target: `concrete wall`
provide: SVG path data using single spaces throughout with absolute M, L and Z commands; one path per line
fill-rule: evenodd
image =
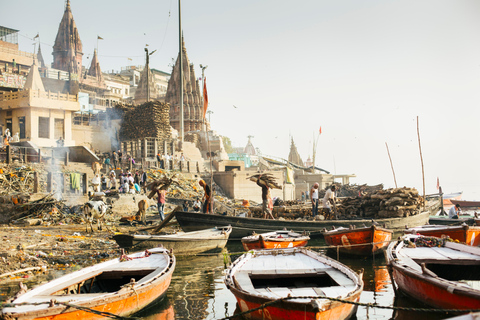
M 223 189 L 227 196 L 237 199 L 246 199 L 254 201 L 258 203 L 262 203 L 261 194 L 261 188 L 255 183 L 247 179 L 251 176 L 257 174 L 257 172 L 251 171 L 232 171 L 228 172 L 214 173 L 214 181 Z M 271 197 L 279 197 L 285 200 L 291 200 L 295 199 L 295 185 L 289 184 L 285 184 L 285 190 L 273 189 L 271 191 Z M 284 175 L 284 171 L 269 171 L 277 179 L 277 183 L 283 187 Z
M 81 146 L 85 146 L 92 150 L 97 150 L 101 152 L 112 152 L 112 141 L 110 136 L 105 131 L 114 131 L 114 128 L 104 128 L 102 121 L 99 126 L 93 125 L 88 126 L 82 125 L 72 125 L 72 138 L 75 142 L 75 144 Z
M 328 186 L 332 185 L 334 182 L 334 176 L 330 174 L 323 174 L 319 173 L 315 174 L 310 173 L 306 173 L 302 170 L 295 170 L 295 181 L 296 187 L 295 196 L 297 199 L 301 199 L 301 192 L 309 191 L 315 183 L 319 183 L 319 189 L 324 189 Z

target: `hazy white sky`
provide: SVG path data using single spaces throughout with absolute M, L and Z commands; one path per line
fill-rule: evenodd
M 293 138 L 304 161 L 312 152 L 312 140 L 321 125 L 323 132 L 318 141 L 317 165 L 334 173 L 356 173 L 352 183 L 384 184 L 393 188 L 394 183 L 385 144 L 388 143 L 399 186 L 410 186 L 422 190 L 421 166 L 418 148 L 416 117 L 419 115 L 427 194 L 435 192 L 437 176 L 446 193 L 464 190 L 464 199 L 480 199 L 480 152 L 478 147 L 480 124 L 480 0 L 320 0 L 298 1 L 270 0 L 266 1 L 184 0 L 182 4 L 182 20 L 187 52 L 199 78 L 200 72 L 199 64 L 207 65 L 206 74 L 213 128 L 220 134 L 231 138 L 235 146 L 246 146 L 248 135 L 254 135 L 253 144 L 265 154 L 286 158 Z M 119 70 L 123 66 L 144 64 L 144 46 L 158 50 L 151 58 L 151 67 L 170 72 L 172 61 L 178 54 L 178 1 L 71 0 L 71 6 L 84 48 L 84 65 L 88 66 L 99 35 L 105 39 L 98 42 L 101 70 Z M 33 37 L 39 32 L 46 64 L 52 61 L 52 47 L 64 9 L 65 0 L 5 0 L 1 2 L 0 20 L 4 26 L 20 30 L 19 42 L 21 50 L 33 51 Z

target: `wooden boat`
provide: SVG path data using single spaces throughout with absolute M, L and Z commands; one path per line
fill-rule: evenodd
M 371 227 L 357 228 L 339 228 L 322 232 L 327 245 L 336 247 L 331 249 L 339 250 L 339 252 L 346 254 L 361 256 L 372 255 L 382 252 L 388 245 L 392 238 L 393 231 L 373 225 Z
M 275 249 L 297 247 L 302 247 L 306 246 L 310 237 L 304 234 L 296 233 L 292 231 L 283 230 L 267 233 L 255 234 L 245 237 L 241 239 L 242 244 L 245 250 L 271 249 Z
M 477 226 L 480 226 L 480 218 L 475 218 L 474 221 Z
M 253 232 L 260 233 L 272 232 L 286 228 L 298 233 L 309 232 L 310 238 L 322 236 L 321 230 L 325 228 L 330 229 L 333 227 L 344 227 L 348 228 L 352 225 L 358 227 L 362 227 L 366 224 L 371 224 L 372 219 L 340 220 L 306 221 L 286 220 L 275 220 L 259 218 L 255 218 L 198 213 L 199 212 L 184 212 L 176 211 L 175 216 L 182 229 L 187 232 L 211 228 L 220 225 L 231 225 L 233 230 L 230 236 L 230 240 L 239 240 L 243 237 L 250 236 Z M 385 225 L 386 228 L 391 229 L 403 230 L 406 225 L 423 225 L 427 223 L 430 212 L 427 211 L 413 216 L 398 218 L 394 218 L 374 219 L 380 225 Z
M 475 208 L 480 207 L 480 201 L 474 201 L 462 200 L 450 199 L 451 203 L 454 205 L 458 204 L 463 208 L 469 207 L 470 208 Z
M 415 227 L 404 230 L 404 234 L 418 234 L 426 236 L 442 237 L 447 236 L 454 240 L 457 240 L 472 246 L 478 246 L 480 243 L 480 226 L 469 226 L 465 224 L 460 226 L 429 225 L 419 226 L 421 227 Z
M 430 216 L 427 222 L 431 225 L 451 225 L 451 226 L 464 224 L 471 225 L 475 222 L 473 217 L 469 215 L 460 215 L 460 219 L 452 219 L 448 218 L 448 214 L 447 216 Z
M 47 319 L 51 320 L 76 319 L 104 319 L 104 317 L 85 310 L 67 306 L 62 303 L 114 314 L 118 316 L 127 316 L 136 312 L 163 296 L 169 287 L 176 262 L 174 255 L 166 249 L 156 248 L 149 251 L 135 253 L 91 266 L 53 280 L 25 293 L 3 308 L 0 318 L 9 319 Z
M 334 297 L 358 303 L 363 287 L 362 275 L 356 274 L 353 270 L 333 259 L 303 248 L 290 248 L 277 250 L 260 250 L 246 253 L 239 258 L 228 268 L 225 278 L 226 286 L 235 296 L 242 312 L 256 308 L 263 304 L 282 298 L 291 297 L 319 297 L 315 298 L 295 298 L 284 300 L 248 314 L 248 319 L 275 319 L 279 320 L 312 319 L 345 319 L 356 312 L 356 305 L 329 300 L 321 297 Z
M 452 205 L 451 199 L 452 200 L 460 200 L 462 196 L 463 192 L 457 192 L 455 193 L 447 194 L 443 194 L 443 204 L 446 205 Z
M 229 225 L 228 227 L 216 228 L 190 232 L 180 232 L 168 235 L 147 235 L 133 234 L 135 235 L 122 234 L 114 235 L 113 238 L 121 248 L 150 248 L 162 246 L 167 249 L 172 249 L 175 254 L 182 254 L 189 253 L 193 254 L 210 251 L 221 251 L 225 246 L 233 229 Z
M 391 243 L 386 251 L 386 257 L 394 284 L 402 292 L 428 305 L 442 309 L 478 309 L 480 305 L 480 248 L 447 241 L 439 238 L 413 235 L 404 235 L 400 240 Z

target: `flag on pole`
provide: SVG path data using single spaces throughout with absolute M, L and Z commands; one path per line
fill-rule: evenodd
M 104 40 L 102 37 L 98 36 L 97 35 L 97 39 L 100 40 Z
M 208 98 L 206 84 L 206 76 L 204 79 L 203 98 L 204 96 L 204 105 L 203 116 L 205 120 L 205 117 L 208 105 Z
M 319 132 L 320 135 L 322 133 L 322 129 L 320 125 Z
M 37 35 L 32 39 L 35 39 L 39 37 L 39 33 L 37 33 Z

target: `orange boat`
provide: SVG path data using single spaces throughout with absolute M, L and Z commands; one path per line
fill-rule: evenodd
M 348 267 L 331 258 L 303 248 L 286 248 L 288 249 L 250 251 L 238 258 L 226 271 L 225 282 L 226 286 L 234 295 L 240 310 L 244 312 L 255 309 L 247 315 L 248 319 L 305 320 L 347 319 L 356 313 L 357 307 L 354 303 L 359 301 L 363 286 L 362 274 L 358 274 Z M 327 298 L 341 299 L 339 301 L 333 301 Z M 268 304 L 263 308 L 259 308 L 263 304 Z
M 411 228 L 404 230 L 404 234 L 418 234 L 426 236 L 440 237 L 439 238 L 447 236 L 454 240 L 457 240 L 472 246 L 480 246 L 480 226 L 469 226 L 464 224 L 459 226 L 435 225 L 423 225 L 425 226 Z
M 340 228 L 322 232 L 326 242 L 329 246 L 333 246 L 342 253 L 353 255 L 358 255 L 362 256 L 369 255 L 374 255 L 384 250 L 388 245 L 392 238 L 393 231 L 373 225 L 371 227 L 359 228 L 358 229 L 352 228 Z
M 298 247 L 303 247 L 307 245 L 309 239 L 309 236 L 303 234 L 296 233 L 292 231 L 282 230 L 283 231 L 278 231 L 260 234 L 254 234 L 250 236 L 244 237 L 241 240 L 243 246 L 245 250 L 273 249 L 285 248 Z
M 79 270 L 51 281 L 21 295 L 5 307 L 0 314 L 0 318 L 5 319 L 67 320 L 74 319 L 104 319 L 101 313 L 106 312 L 125 317 L 138 311 L 164 295 L 169 287 L 176 262 L 175 258 L 171 252 L 162 248 L 155 248 L 148 251 L 127 255 Z M 97 310 L 100 314 L 91 313 L 88 309 Z

